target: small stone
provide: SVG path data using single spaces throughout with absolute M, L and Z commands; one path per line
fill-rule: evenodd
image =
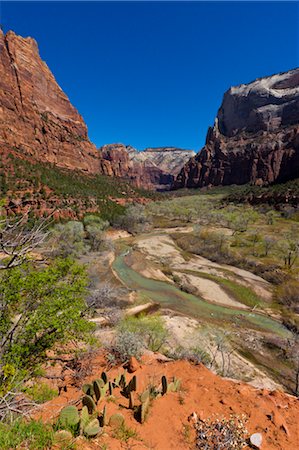
M 127 365 L 127 369 L 129 373 L 133 373 L 137 371 L 140 367 L 140 365 L 135 357 L 131 357 Z
M 250 444 L 255 448 L 260 449 L 262 444 L 262 434 L 260 433 L 255 433 L 250 436 Z

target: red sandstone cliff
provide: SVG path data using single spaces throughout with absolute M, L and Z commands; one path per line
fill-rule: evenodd
M 258 185 L 284 181 L 299 177 L 299 68 L 288 72 L 257 80 L 251 83 L 231 88 L 225 93 L 222 104 L 218 112 L 214 127 L 208 130 L 206 144 L 196 157 L 191 159 L 182 169 L 174 184 L 175 188 L 186 187 L 200 187 L 210 185 L 223 185 L 253 183 Z
M 43 162 L 50 162 L 60 167 L 83 170 L 90 173 L 98 172 L 98 154 L 96 148 L 88 139 L 86 126 L 82 118 L 58 85 L 46 64 L 40 58 L 36 41 L 31 38 L 23 38 L 10 31 L 5 35 L 0 30 L 0 143 L 2 151 L 5 146 L 12 147 Z
M 17 156 L 54 164 L 59 167 L 74 170 L 81 170 L 90 174 L 100 174 L 125 178 L 132 181 L 136 186 L 153 189 L 169 187 L 178 172 L 177 165 L 182 166 L 190 158 L 190 152 L 177 149 L 160 149 L 159 160 L 157 164 L 157 151 L 147 152 L 145 157 L 141 157 L 138 152 L 130 147 L 119 144 L 106 145 L 98 150 L 88 139 L 87 128 L 82 118 L 61 89 L 45 62 L 41 61 L 36 41 L 30 37 L 23 38 L 10 31 L 5 36 L 0 29 L 0 152 L 4 153 L 13 150 Z

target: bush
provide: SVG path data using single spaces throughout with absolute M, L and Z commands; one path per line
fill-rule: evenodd
M 26 387 L 24 391 L 27 396 L 35 402 L 39 404 L 41 404 L 53 399 L 54 398 L 58 395 L 58 393 L 57 389 L 52 389 L 51 387 L 44 383 L 36 383 L 31 386 L 27 387 Z
M 299 311 L 299 282 L 295 280 L 291 280 L 284 283 L 282 284 L 276 288 L 275 295 L 275 299 L 280 303 L 290 308 L 294 311 L 298 313 Z
M 50 248 L 51 246 L 50 252 L 55 256 L 67 257 L 70 256 L 77 256 L 85 251 L 84 238 L 84 228 L 82 223 L 77 221 L 70 221 L 64 224 L 59 224 L 55 225 L 50 236 L 49 242 Z
M 24 420 L 17 420 L 11 425 L 0 423 L 0 446 L 1 450 L 8 450 L 20 448 L 34 450 L 51 448 L 54 440 L 54 433 L 52 428 L 50 425 L 46 425 L 39 421 L 32 420 L 28 422 Z
M 143 348 L 142 343 L 138 339 L 135 333 L 128 331 L 118 331 L 114 344 L 109 349 L 111 353 L 115 358 L 115 361 L 119 361 L 119 362 L 123 363 L 129 360 L 133 356 L 137 358 L 141 356 Z
M 137 341 L 138 339 L 142 343 L 144 347 L 149 349 L 152 351 L 159 351 L 163 345 L 166 341 L 168 336 L 168 332 L 165 326 L 164 321 L 159 315 L 150 315 L 148 316 L 142 315 L 138 317 L 130 317 L 126 318 L 120 323 L 119 328 L 120 332 L 125 332 L 127 331 L 135 334 Z
M 145 210 L 144 206 L 140 205 L 133 205 L 128 207 L 124 215 L 120 216 L 114 221 L 114 225 L 127 231 L 130 233 L 135 234 L 145 232 L 150 230 L 152 225 L 152 220 L 150 215 Z

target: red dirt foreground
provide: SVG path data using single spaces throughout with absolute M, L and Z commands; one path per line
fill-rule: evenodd
M 133 411 L 128 408 L 128 399 L 122 396 L 117 388 L 113 393 L 114 401 L 101 400 L 96 407 L 101 412 L 105 404 L 109 418 L 113 413 L 120 413 L 125 417 L 125 428 L 135 431 L 135 437 L 128 438 L 128 433 L 121 436 L 111 426 L 106 426 L 101 436 L 88 440 L 79 437 L 75 440 L 76 448 L 86 450 L 101 449 L 106 448 L 110 450 L 127 449 L 150 449 L 167 450 L 196 448 L 196 436 L 193 423 L 190 417 L 195 411 L 200 420 L 229 418 L 234 415 L 247 417 L 246 429 L 248 430 L 248 438 L 254 433 L 260 433 L 262 437 L 261 450 L 283 449 L 294 450 L 299 449 L 299 399 L 282 392 L 256 389 L 246 384 L 222 378 L 214 374 L 202 365 L 194 365 L 186 361 L 170 361 L 158 354 L 143 355 L 140 366 L 133 374 L 126 374 L 128 382 L 135 374 L 137 378 L 137 392 L 141 393 L 151 385 L 159 386 L 163 374 L 169 379 L 176 376 L 181 382 L 180 391 L 169 393 L 152 401 L 145 423 L 141 424 L 134 418 Z M 46 422 L 55 422 L 61 409 L 68 404 L 76 404 L 81 409 L 82 390 L 74 386 L 71 375 L 67 376 L 66 392 L 62 391 L 60 396 L 45 404 L 36 416 Z M 82 383 L 91 381 L 96 378 L 100 378 L 102 371 L 105 369 L 110 380 L 125 370 L 121 366 L 108 370 L 103 354 L 92 357 L 87 363 L 93 372 Z M 236 447 L 220 447 L 229 450 Z

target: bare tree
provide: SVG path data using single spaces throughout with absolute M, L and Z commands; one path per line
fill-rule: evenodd
M 22 264 L 25 260 L 27 255 L 38 246 L 42 243 L 48 234 L 47 229 L 49 225 L 49 219 L 46 219 L 35 225 L 29 230 L 26 228 L 27 216 L 22 216 L 21 218 L 13 219 L 5 219 L 0 222 L 0 251 L 3 256 L 0 260 L 0 270 L 13 268 Z

